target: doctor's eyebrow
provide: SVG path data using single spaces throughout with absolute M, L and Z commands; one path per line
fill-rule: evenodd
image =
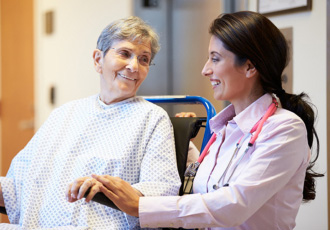
M 218 55 L 222 57 L 222 56 L 219 52 L 215 51 L 211 51 L 210 54 L 211 55 Z

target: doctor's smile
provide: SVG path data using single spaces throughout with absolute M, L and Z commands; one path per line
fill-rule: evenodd
M 211 83 L 212 86 L 217 86 L 221 84 L 220 80 L 218 80 L 210 79 Z M 213 87 L 213 88 L 214 88 L 215 87 Z

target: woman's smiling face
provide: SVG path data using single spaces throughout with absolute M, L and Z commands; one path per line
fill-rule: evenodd
M 214 35 L 210 38 L 208 59 L 202 71 L 202 74 L 210 79 L 214 93 L 214 98 L 218 100 L 226 100 L 232 103 L 237 100 L 239 100 L 243 97 L 248 96 L 249 90 L 248 78 L 246 77 L 246 73 L 247 67 L 245 63 L 241 66 L 237 65 L 235 61 L 235 54 L 225 48 L 223 42 Z
M 102 101 L 108 104 L 121 101 L 129 98 L 135 96 L 137 91 L 149 72 L 149 67 L 151 59 L 151 46 L 149 42 L 134 42 L 126 40 L 119 40 L 114 42 L 104 57 L 103 51 L 95 50 L 93 54 L 95 68 L 98 73 L 100 73 L 101 81 L 101 91 L 100 96 Z

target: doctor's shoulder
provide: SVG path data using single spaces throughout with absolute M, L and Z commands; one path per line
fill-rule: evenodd
M 289 137 L 296 136 L 296 138 L 303 138 L 307 140 L 307 130 L 305 124 L 301 118 L 294 113 L 288 110 L 282 108 L 278 108 L 274 115 L 270 117 L 269 118 L 265 123 L 264 128 L 263 126 L 264 132 L 267 136 L 285 136 Z

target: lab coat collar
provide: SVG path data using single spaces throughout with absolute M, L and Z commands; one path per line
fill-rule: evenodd
M 271 94 L 265 94 L 259 98 L 240 113 L 236 117 L 234 108 L 232 104 L 228 106 L 210 120 L 210 125 L 211 131 L 215 133 L 219 133 L 222 128 L 228 123 L 236 123 L 241 130 L 245 134 L 249 132 L 256 123 L 260 120 L 267 110 L 269 106 L 272 102 L 272 98 Z

